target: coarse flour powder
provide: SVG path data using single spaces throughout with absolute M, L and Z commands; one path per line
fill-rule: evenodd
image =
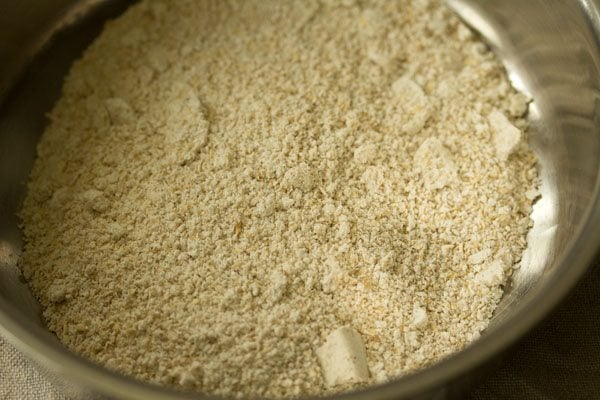
M 24 275 L 43 306 L 47 326 L 71 349 L 107 367 L 148 382 L 228 396 L 284 397 L 329 393 L 388 380 L 415 371 L 469 345 L 486 326 L 523 251 L 538 184 L 535 159 L 525 141 L 527 98 L 513 90 L 499 61 L 439 0 L 306 0 L 144 0 L 110 23 L 70 71 L 40 143 L 21 217 L 26 243 L 20 262 Z

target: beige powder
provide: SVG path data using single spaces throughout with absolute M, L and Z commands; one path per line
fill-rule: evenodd
M 223 395 L 273 397 L 326 393 L 350 388 L 345 386 L 327 388 L 315 353 L 331 331 L 350 325 L 364 340 L 371 384 L 412 372 L 465 347 L 486 327 L 512 269 L 521 257 L 530 225 L 531 193 L 537 185 L 535 159 L 522 140 L 514 146 L 525 126 L 526 99 L 512 89 L 498 60 L 438 1 L 153 0 L 141 2 L 111 23 L 71 70 L 41 141 L 22 214 L 26 244 L 21 261 L 22 271 L 42 303 L 47 324 L 68 347 L 103 365 L 142 380 Z

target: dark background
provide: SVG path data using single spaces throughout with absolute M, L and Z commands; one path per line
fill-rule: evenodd
M 600 256 L 596 261 L 576 287 L 552 314 L 535 329 L 519 342 L 504 356 L 498 369 L 494 370 L 480 383 L 474 386 L 468 400 L 545 400 L 600 399 Z

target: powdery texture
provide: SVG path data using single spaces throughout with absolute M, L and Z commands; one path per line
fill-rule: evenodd
M 531 195 L 537 184 L 535 160 L 522 141 L 507 159 L 497 157 L 489 115 L 500 112 L 521 130 L 527 101 L 512 89 L 499 62 L 439 1 L 429 1 L 155 0 L 141 2 L 111 23 L 71 70 L 41 141 L 22 215 L 26 244 L 21 261 L 22 271 L 42 303 L 49 328 L 71 349 L 107 367 L 146 381 L 223 395 L 273 397 L 333 392 L 350 387 L 326 388 L 315 352 L 332 330 L 351 325 L 365 342 L 371 384 L 415 371 L 467 346 L 486 327 L 513 266 L 520 259 L 530 225 Z

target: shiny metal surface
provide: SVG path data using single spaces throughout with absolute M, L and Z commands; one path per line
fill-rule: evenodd
M 534 100 L 530 107 L 530 142 L 540 161 L 543 198 L 536 204 L 534 214 L 535 225 L 530 235 L 528 249 L 489 327 L 479 340 L 467 349 L 428 369 L 382 386 L 338 397 L 350 399 L 438 399 L 460 397 L 461 391 L 473 371 L 501 352 L 548 313 L 582 275 L 600 246 L 600 1 L 590 0 L 554 1 L 540 0 L 448 0 L 449 5 L 484 36 L 505 62 L 515 86 L 529 93 Z M 102 369 L 65 350 L 43 326 L 36 303 L 20 278 L 15 265 L 21 246 L 16 211 L 24 194 L 25 182 L 35 154 L 35 144 L 45 125 L 44 115 L 59 95 L 62 79 L 70 64 L 100 30 L 103 20 L 119 14 L 130 2 L 101 0 L 88 1 L 60 0 L 42 3 L 29 0 L 20 2 L 1 1 L 0 26 L 0 98 L 4 97 L 0 107 L 0 332 L 40 366 L 72 398 L 159 399 L 194 398 L 135 382 Z M 27 73 L 21 74 L 24 66 L 55 31 L 63 29 L 31 65 Z M 13 86 L 12 92 L 6 96 L 8 86 Z M 22 78 L 13 85 L 17 76 Z
M 86 15 L 88 11 L 106 0 L 54 0 L 50 2 L 41 2 L 33 0 L 26 0 L 17 2 L 3 2 L 0 17 L 0 54 L 2 62 L 0 62 L 0 99 L 4 96 L 12 83 L 32 59 L 35 54 L 39 52 L 55 33 Z

